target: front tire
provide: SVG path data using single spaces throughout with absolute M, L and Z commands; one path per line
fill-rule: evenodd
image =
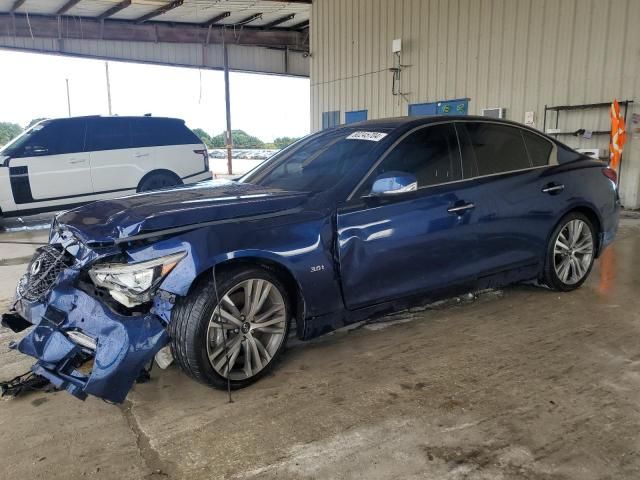
M 202 282 L 186 297 L 177 302 L 173 310 L 170 326 L 172 352 L 179 365 L 189 376 L 202 383 L 221 389 L 227 389 L 227 378 L 232 389 L 239 389 L 250 385 L 269 372 L 280 358 L 288 336 L 291 313 L 289 298 L 283 284 L 272 271 L 258 267 L 244 267 L 217 273 L 217 295 L 212 277 Z M 216 302 L 216 297 L 220 298 L 220 305 Z
M 578 212 L 572 212 L 562 218 L 552 234 L 548 245 L 545 265 L 543 275 L 543 281 L 549 288 L 559 291 L 570 291 L 578 288 L 586 281 L 593 266 L 596 246 L 596 234 L 593 224 L 586 216 Z

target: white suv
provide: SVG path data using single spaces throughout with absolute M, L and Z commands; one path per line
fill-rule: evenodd
M 107 117 L 93 116 L 45 120 L 35 125 L 0 150 L 0 209 L 3 216 L 22 215 L 65 209 L 96 200 L 112 198 L 132 193 L 211 179 L 207 149 L 197 136 L 179 119 L 152 117 Z

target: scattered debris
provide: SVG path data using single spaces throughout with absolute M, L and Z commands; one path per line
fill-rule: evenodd
M 47 392 L 55 390 L 55 387 L 46 379 L 32 372 L 29 372 L 19 375 L 10 380 L 0 382 L 0 397 L 10 396 L 15 397 L 27 392 L 36 391 Z

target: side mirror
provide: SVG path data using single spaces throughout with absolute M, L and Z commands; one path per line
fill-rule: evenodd
M 396 171 L 398 172 L 387 172 L 380 175 L 376 178 L 372 187 L 371 192 L 371 196 L 380 196 L 393 195 L 417 190 L 417 178 L 413 175 L 409 173 Z
M 33 156 L 41 156 L 48 155 L 49 151 L 46 147 L 39 146 L 35 146 L 31 149 L 30 154 Z

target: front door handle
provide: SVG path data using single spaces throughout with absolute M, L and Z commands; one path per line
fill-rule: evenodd
M 74 164 L 85 163 L 86 161 L 86 159 L 70 159 L 69 162 L 69 164 Z
M 546 185 L 541 191 L 544 193 L 555 194 L 561 192 L 566 187 L 562 184 L 558 184 L 553 183 Z
M 475 205 L 472 203 L 468 203 L 464 204 L 448 208 L 447 211 L 450 213 L 460 215 L 467 211 L 475 208 Z

